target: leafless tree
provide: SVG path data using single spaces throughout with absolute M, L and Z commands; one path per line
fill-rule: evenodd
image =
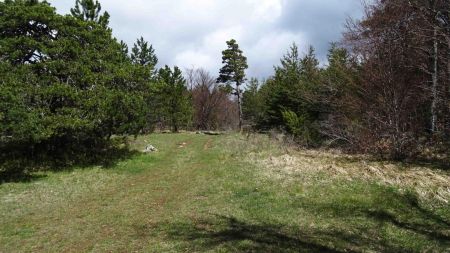
M 210 73 L 203 69 L 190 69 L 186 71 L 187 75 L 186 79 L 189 87 L 191 88 L 194 110 L 194 126 L 199 130 L 222 129 L 234 129 L 237 123 L 235 119 L 236 117 L 237 109 L 234 102 L 230 97 L 216 82 L 216 78 L 211 75 Z

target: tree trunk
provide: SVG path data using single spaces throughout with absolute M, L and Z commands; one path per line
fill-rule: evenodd
M 449 28 L 447 28 L 447 34 L 445 35 L 446 39 L 447 49 L 447 56 L 446 60 L 447 64 L 447 80 L 446 78 L 447 84 L 446 82 L 447 87 L 443 89 L 445 90 L 443 95 L 445 108 L 444 115 L 446 115 L 444 119 L 443 119 L 445 123 L 444 125 L 444 129 L 443 129 L 445 133 L 449 133 L 450 127 L 450 45 Z
M 449 95 L 450 93 L 450 38 L 447 38 L 447 74 L 448 90 Z
M 177 122 L 175 118 L 173 118 L 172 121 L 172 125 L 173 133 L 178 133 L 178 126 Z
M 438 46 L 437 33 L 437 29 L 435 26 L 434 30 L 433 41 L 433 62 L 432 83 L 432 99 L 431 112 L 432 116 L 431 123 L 431 130 L 434 134 L 437 130 L 437 119 L 438 93 Z
M 240 84 L 238 81 L 236 84 L 236 87 L 237 91 L 236 91 L 238 102 L 239 119 L 239 131 L 242 132 L 243 119 L 242 114 L 242 110 L 241 97 Z

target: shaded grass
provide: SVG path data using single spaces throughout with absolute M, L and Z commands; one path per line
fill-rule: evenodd
M 39 180 L 30 182 L 6 183 L 0 186 L 0 252 L 225 252 L 444 252 L 450 248 L 450 206 L 421 200 L 411 191 L 401 191 L 397 188 L 355 180 L 351 182 L 337 179 L 331 179 L 324 174 L 318 173 L 313 177 L 282 181 L 262 176 L 261 169 L 245 159 L 249 153 L 258 152 L 261 156 L 280 155 L 287 151 L 265 137 L 249 140 L 239 135 L 209 136 L 188 134 L 144 136 L 133 142 L 131 149 L 142 150 L 147 143 L 156 146 L 160 152 L 149 154 L 137 154 L 129 158 L 118 161 L 107 170 L 97 166 L 60 172 L 41 173 Z M 186 143 L 181 149 L 180 143 Z
M 118 162 L 123 160 L 130 159 L 139 154 L 137 150 L 130 150 L 123 138 L 114 138 L 109 141 L 105 140 L 100 143 L 97 143 L 95 147 L 91 143 L 85 144 L 67 144 L 68 147 L 57 148 L 57 151 L 50 151 L 43 143 L 41 147 L 13 147 L 0 149 L 0 184 L 7 182 L 29 182 L 41 179 L 44 175 L 38 173 L 51 171 L 55 172 L 68 171 L 75 169 L 86 168 L 90 168 L 94 166 L 99 166 L 106 169 L 115 167 Z

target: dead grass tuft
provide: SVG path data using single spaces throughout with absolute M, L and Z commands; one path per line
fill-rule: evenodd
M 357 180 L 363 180 L 397 187 L 403 190 L 413 190 L 424 200 L 436 200 L 446 203 L 450 203 L 450 174 L 446 171 L 420 166 L 404 165 L 388 162 L 372 161 L 369 157 L 343 154 L 338 151 L 310 150 L 278 149 L 272 149 L 272 154 L 263 153 L 256 150 L 253 143 L 259 141 L 254 140 L 246 143 L 252 147 L 247 157 L 248 161 L 263 169 L 261 173 L 267 177 L 289 181 L 294 180 L 301 180 L 307 183 L 313 183 L 310 178 L 318 178 L 319 175 L 326 175 L 320 179 L 325 180 L 342 179 L 350 181 Z

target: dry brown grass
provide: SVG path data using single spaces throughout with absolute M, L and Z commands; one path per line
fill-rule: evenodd
M 327 180 L 342 179 L 350 181 L 357 180 L 361 180 L 378 183 L 383 185 L 394 186 L 404 190 L 414 190 L 424 200 L 437 200 L 448 204 L 450 200 L 450 172 L 419 165 L 406 165 L 398 163 L 386 161 L 376 161 L 367 156 L 343 154 L 337 150 L 300 150 L 290 147 L 283 147 L 274 139 L 272 144 L 268 144 L 266 137 L 254 136 L 246 143 L 253 143 L 254 148 L 263 143 L 265 147 L 271 146 L 273 147 L 268 155 L 266 147 L 262 153 L 256 148 L 248 150 L 247 159 L 249 161 L 262 169 L 261 173 L 265 176 L 282 180 L 302 180 L 306 182 L 315 182 L 308 179 L 316 178 L 320 175 L 325 175 L 319 180 Z

